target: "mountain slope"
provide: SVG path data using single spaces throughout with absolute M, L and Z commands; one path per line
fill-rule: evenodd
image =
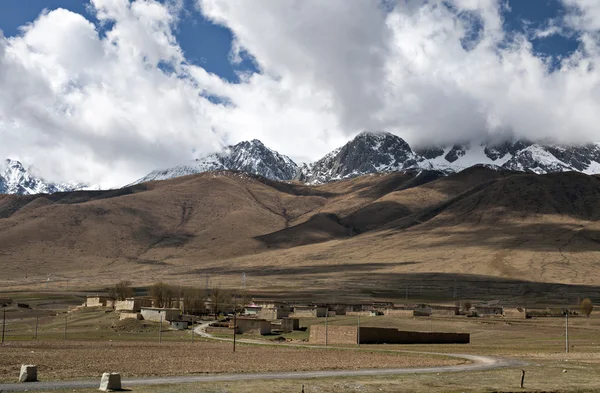
M 434 275 L 439 297 L 458 278 L 466 283 L 473 274 L 481 281 L 513 280 L 595 285 L 599 281 L 600 233 L 600 178 L 579 173 L 529 174 L 478 166 L 448 176 L 421 170 L 366 175 L 315 186 L 273 181 L 255 175 L 220 171 L 143 184 L 112 191 L 83 191 L 28 196 L 0 195 L 0 252 L 4 269 L 0 283 L 6 287 L 35 287 L 51 273 L 55 277 L 70 277 L 72 286 L 95 287 L 113 284 L 116 278 L 135 280 L 137 286 L 160 280 L 195 285 L 209 277 L 212 284 L 236 287 L 242 273 L 248 273 L 247 286 L 254 291 L 303 295 L 332 293 L 352 299 L 404 296 L 404 288 L 422 278 Z M 484 288 L 481 283 L 472 288 Z

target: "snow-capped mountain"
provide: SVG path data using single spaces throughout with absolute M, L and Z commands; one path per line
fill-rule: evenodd
M 363 132 L 343 146 L 334 150 L 316 162 L 299 166 L 290 159 L 266 147 L 258 140 L 243 142 L 185 165 L 154 171 L 133 184 L 154 180 L 162 180 L 202 172 L 218 170 L 229 170 L 244 171 L 275 180 L 296 180 L 310 184 L 319 184 L 365 174 L 419 169 L 437 171 L 448 174 L 460 171 L 475 165 L 485 165 L 518 171 L 531 172 L 540 174 L 552 172 L 578 171 L 590 174 L 600 173 L 600 143 L 565 146 L 535 143 L 523 140 L 509 141 L 501 143 L 466 143 L 449 146 L 429 146 L 412 149 L 410 145 L 401 138 L 388 132 Z
M 0 162 L 0 194 L 14 194 L 25 195 L 45 193 L 53 193 L 63 191 L 71 191 L 81 189 L 87 187 L 83 184 L 71 183 L 56 183 L 48 182 L 31 174 L 19 161 L 7 159 L 3 162 Z
M 296 179 L 311 184 L 317 184 L 370 173 L 386 172 L 402 170 L 416 166 L 420 158 L 403 139 L 390 133 L 382 132 L 363 132 L 342 147 L 333 151 L 311 165 L 304 165 Z
M 521 140 L 504 142 L 500 144 L 475 143 L 441 147 L 417 149 L 417 153 L 424 159 L 417 164 L 420 168 L 442 170 L 448 172 L 456 172 L 477 164 L 492 165 L 515 171 L 532 172 L 540 174 L 553 172 L 576 171 L 592 174 L 600 173 L 600 143 L 580 145 L 562 146 L 551 144 L 541 144 Z
M 292 180 L 299 170 L 297 164 L 288 157 L 268 148 L 259 140 L 241 142 L 233 146 L 226 147 L 223 151 L 200 158 L 188 164 L 161 170 L 156 170 L 135 182 L 135 184 L 153 180 L 162 180 L 209 171 L 222 170 L 230 170 L 241 171 L 262 176 L 274 180 Z

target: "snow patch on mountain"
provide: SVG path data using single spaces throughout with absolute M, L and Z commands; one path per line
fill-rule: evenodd
M 282 181 L 294 179 L 299 170 L 297 164 L 288 157 L 268 148 L 261 141 L 255 140 L 242 142 L 225 148 L 220 152 L 203 157 L 187 164 L 154 171 L 132 184 L 137 184 L 154 180 L 164 180 L 182 176 L 211 171 L 228 170 L 240 171 L 262 176 L 269 179 Z
M 76 183 L 58 183 L 48 182 L 43 179 L 32 174 L 31 169 L 26 169 L 18 160 L 6 159 L 0 165 L 0 194 L 16 194 L 20 195 L 47 194 L 64 191 L 72 191 L 87 188 L 86 184 Z

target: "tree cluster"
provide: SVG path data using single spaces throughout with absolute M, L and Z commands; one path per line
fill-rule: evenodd
M 184 313 L 197 315 L 203 313 L 205 310 L 205 294 L 203 290 L 198 288 L 178 286 L 158 282 L 151 286 L 149 293 L 156 307 L 167 308 L 181 308 Z
M 116 300 L 121 301 L 133 296 L 134 291 L 131 285 L 131 281 L 124 280 L 126 281 L 121 281 L 116 284 L 108 289 L 108 297 L 112 300 Z

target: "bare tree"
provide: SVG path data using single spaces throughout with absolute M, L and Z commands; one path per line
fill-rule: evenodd
M 205 291 L 203 289 L 195 288 L 191 288 L 182 288 L 183 312 L 186 314 L 198 315 L 204 312 L 206 308 L 204 302 L 204 295 Z
M 134 292 L 131 281 L 125 280 L 126 281 L 121 281 L 116 284 L 115 286 L 115 290 L 117 299 L 115 300 L 125 300 L 128 298 L 133 296 Z
M 244 289 L 245 290 L 240 290 L 233 294 L 232 305 L 235 313 L 240 313 L 244 311 L 245 307 L 252 299 L 249 293 Z
M 107 288 L 108 298 L 113 301 L 117 300 L 121 301 L 133 296 L 134 292 L 133 288 L 131 286 L 131 281 L 124 280 L 126 281 L 121 281 L 111 287 Z
M 212 303 L 212 310 L 215 316 L 215 319 L 217 319 L 219 314 L 224 311 L 229 307 L 231 307 L 232 303 L 232 295 L 230 291 L 222 289 L 220 287 L 216 287 L 212 289 L 210 299 Z
M 589 317 L 590 316 L 592 312 L 594 307 L 592 302 L 588 297 L 581 302 L 580 307 L 581 313 L 587 316 L 585 317 Z
M 173 291 L 169 285 L 162 282 L 159 282 L 152 285 L 149 292 L 153 300 L 154 306 L 162 308 L 165 307 L 170 307 L 172 302 L 173 295 Z
M 472 305 L 471 301 L 467 300 L 462 302 L 462 307 L 465 312 L 469 312 L 472 307 Z

